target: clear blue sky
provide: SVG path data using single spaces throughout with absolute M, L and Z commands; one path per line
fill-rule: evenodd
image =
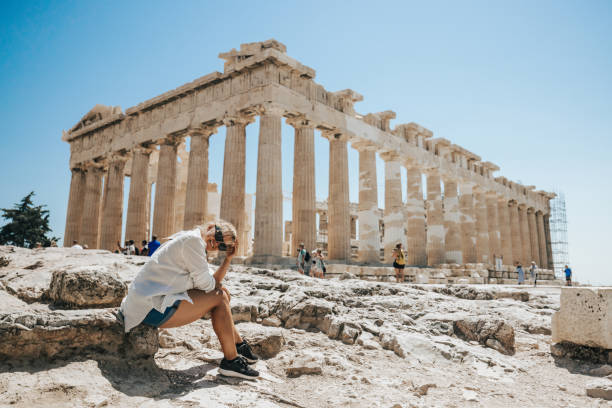
M 392 109 L 398 113 L 392 124 L 414 121 L 499 165 L 503 176 L 544 189 L 562 188 L 567 196 L 571 261 L 577 280 L 612 284 L 612 270 L 608 257 L 611 233 L 612 169 L 612 1 L 481 1 L 449 2 L 322 1 L 144 2 L 82 1 L 45 2 L 4 0 L 0 7 L 0 207 L 10 207 L 33 189 L 36 202 L 49 205 L 54 235 L 63 235 L 69 184 L 69 146 L 61 140 L 61 130 L 69 128 L 97 103 L 126 108 L 213 71 L 222 71 L 222 62 L 216 55 L 244 43 L 274 38 L 286 44 L 289 55 L 318 71 L 316 80 L 330 90 L 352 88 L 366 97 L 355 108 L 362 113 Z M 323 200 L 327 196 L 327 142 L 317 138 L 317 197 Z M 224 131 L 211 143 L 211 181 L 221 183 Z M 292 131 L 284 127 L 283 190 L 291 191 Z M 256 127 L 250 126 L 248 134 L 249 149 L 247 191 L 255 191 Z M 357 154 L 351 151 L 351 201 L 357 201 Z

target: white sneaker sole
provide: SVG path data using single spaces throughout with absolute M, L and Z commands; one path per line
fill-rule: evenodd
M 259 376 L 249 376 L 235 371 L 227 370 L 220 368 L 219 367 L 218 373 L 221 375 L 229 377 L 234 377 L 252 380 L 259 378 Z

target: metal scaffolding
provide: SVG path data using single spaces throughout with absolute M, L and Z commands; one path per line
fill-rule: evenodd
M 556 197 L 550 201 L 551 212 L 550 217 L 550 227 L 552 254 L 554 272 L 556 276 L 562 276 L 565 264 L 569 265 L 568 233 L 567 228 L 567 221 L 565 197 L 564 193 L 559 190 L 555 190 Z

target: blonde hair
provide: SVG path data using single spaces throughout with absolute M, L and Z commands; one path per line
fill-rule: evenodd
M 215 233 L 215 226 L 219 227 L 224 237 L 228 235 L 231 236 L 234 241 L 236 240 L 237 234 L 235 227 L 230 223 L 220 219 L 216 219 L 218 220 L 213 221 L 200 225 L 196 226 L 200 231 L 203 236 L 209 234 L 210 232 Z

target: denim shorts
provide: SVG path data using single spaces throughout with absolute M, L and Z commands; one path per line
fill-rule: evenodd
M 181 301 L 182 300 L 176 300 L 174 304 L 166 308 L 163 314 L 155 309 L 152 309 L 141 323 L 154 327 L 158 328 L 170 319 L 176 311 Z

